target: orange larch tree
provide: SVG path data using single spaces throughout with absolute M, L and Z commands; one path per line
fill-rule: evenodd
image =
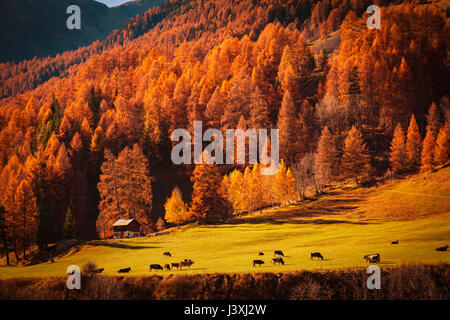
M 341 166 L 344 177 L 351 178 L 355 179 L 355 183 L 358 184 L 360 177 L 367 175 L 369 169 L 370 163 L 370 157 L 365 143 L 362 135 L 360 131 L 354 126 L 349 132 L 345 140 L 344 145 Z
M 191 179 L 193 183 L 193 188 L 192 199 L 189 211 L 189 218 L 199 221 L 202 223 L 214 220 L 218 218 L 222 218 L 227 214 L 226 209 L 227 207 L 220 191 L 220 186 L 222 179 L 219 169 L 216 164 L 208 164 L 204 163 L 196 165 Z M 206 157 L 204 151 L 203 160 Z
M 390 164 L 393 171 L 397 173 L 403 171 L 406 165 L 406 150 L 405 137 L 404 132 L 400 123 L 396 127 L 394 131 L 394 135 L 391 144 L 390 151 L 391 149 L 390 156 Z
M 101 200 L 99 206 L 100 213 L 97 219 L 97 230 L 101 238 L 106 238 L 110 236 L 112 232 L 111 228 L 113 223 L 119 218 L 128 219 L 134 218 L 141 224 L 144 233 L 150 231 L 150 215 L 152 208 L 152 202 L 153 198 L 148 163 L 139 146 L 135 144 L 132 149 L 127 147 L 119 153 L 116 159 L 107 149 L 105 152 L 105 161 L 101 167 L 100 181 L 98 185 Z
M 406 153 L 408 164 L 411 169 L 414 169 L 418 167 L 420 163 L 421 154 L 422 140 L 420 134 L 418 125 L 415 118 L 414 113 L 411 118 L 407 133 L 406 144 Z
M 423 142 L 423 146 L 421 158 L 421 171 L 425 172 L 427 171 L 431 171 L 433 168 L 434 162 L 435 144 L 435 136 L 432 127 L 427 127 L 428 129 L 425 138 Z
M 435 151 L 434 160 L 437 165 L 443 165 L 447 163 L 449 161 L 450 157 L 450 127 L 448 122 L 445 123 L 445 124 L 440 130 L 436 140 L 436 147 Z
M 321 175 L 328 184 L 337 178 L 338 174 L 337 169 L 339 165 L 338 151 L 333 137 L 327 126 L 325 126 L 322 131 L 322 133 L 318 143 L 316 154 L 317 164 Z

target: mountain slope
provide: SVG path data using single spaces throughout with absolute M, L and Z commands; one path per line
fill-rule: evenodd
M 80 46 L 88 44 L 96 40 L 105 38 L 112 30 L 121 26 L 130 18 L 164 2 L 164 0 L 142 0 L 136 1 L 112 8 L 92 0 L 43 0 L 39 1 L 29 0 L 0 2 L 0 61 L 18 61 L 36 56 L 40 57 L 60 53 L 67 50 L 75 49 Z M 75 4 L 81 8 L 81 20 L 82 26 L 81 30 L 69 30 L 66 26 L 66 21 L 69 16 L 66 12 L 68 6 Z

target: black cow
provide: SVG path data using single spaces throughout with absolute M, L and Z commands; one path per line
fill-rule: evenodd
M 253 267 L 255 267 L 257 265 L 262 266 L 260 265 L 264 264 L 264 261 L 260 260 L 253 260 Z
M 120 269 L 119 268 L 118 273 L 128 273 L 131 269 L 129 266 L 128 268 Z
M 321 253 L 318 252 L 314 252 L 310 254 L 311 261 L 313 258 L 317 258 L 323 260 L 323 255 L 322 257 Z
M 391 244 L 399 244 L 399 240 L 395 240 L 397 241 L 392 241 Z
M 447 245 L 443 247 L 436 248 L 436 251 L 448 251 L 446 250 L 450 247 Z
M 169 252 L 163 252 L 163 257 L 171 257 L 171 253 Z
M 259 256 L 263 256 L 265 254 L 263 252 L 259 252 Z
M 149 271 L 156 270 L 163 270 L 163 267 L 161 265 L 157 264 L 151 264 L 149 268 Z
M 276 250 L 275 252 L 274 250 L 274 255 L 277 256 L 283 256 L 284 258 L 284 255 L 282 251 L 280 250 Z
M 284 260 L 280 257 L 276 258 L 273 258 L 273 265 L 280 264 L 284 265 Z

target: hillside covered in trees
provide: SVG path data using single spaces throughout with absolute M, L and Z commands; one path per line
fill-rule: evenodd
M 0 6 L 0 62 L 12 61 L 17 62 L 35 57 L 44 57 L 48 55 L 54 56 L 67 50 L 74 50 L 81 46 L 87 45 L 96 40 L 104 40 L 114 29 L 119 28 L 132 17 L 145 12 L 152 7 L 162 4 L 164 0 L 136 0 L 121 6 L 110 8 L 94 0 L 17 0 L 15 1 L 1 1 Z M 70 15 L 66 13 L 70 5 L 77 5 L 80 9 L 82 17 L 81 30 L 69 30 L 66 26 L 66 21 Z
M 369 184 L 396 175 L 433 169 L 448 164 L 450 153 L 449 57 L 449 25 L 446 10 L 437 2 L 328 0 L 275 1 L 261 0 L 171 1 L 132 19 L 122 28 L 114 31 L 103 41 L 56 56 L 0 65 L 0 201 L 3 218 L 0 222 L 0 239 L 3 250 L 25 255 L 27 246 L 36 243 L 41 246 L 65 238 L 64 232 L 72 220 L 75 237 L 83 239 L 111 237 L 111 225 L 117 218 L 136 218 L 148 233 L 163 221 L 175 224 L 196 221 L 203 223 L 218 221 L 228 216 L 295 202 L 336 183 Z M 178 128 L 186 128 L 192 132 L 194 120 L 203 121 L 203 128 L 279 129 L 280 165 L 275 176 L 260 176 L 259 165 L 175 165 L 169 160 L 172 148 L 171 133 Z M 381 30 L 367 29 L 365 8 L 375 3 L 382 8 Z M 339 40 L 335 50 L 317 50 L 317 45 L 337 36 Z

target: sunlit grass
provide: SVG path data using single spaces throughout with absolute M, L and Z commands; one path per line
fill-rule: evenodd
M 437 252 L 434 248 L 450 242 L 450 232 L 449 215 L 413 221 L 406 221 L 371 223 L 364 224 L 346 219 L 320 218 L 293 218 L 286 222 L 281 221 L 214 226 L 194 227 L 183 231 L 157 237 L 110 241 L 98 241 L 84 247 L 78 252 L 56 260 L 55 263 L 46 263 L 33 266 L 0 268 L 0 278 L 63 276 L 67 267 L 72 264 L 81 266 L 90 260 L 95 261 L 99 267 L 105 268 L 104 274 L 116 275 L 119 268 L 131 267 L 131 275 L 149 274 L 148 267 L 151 262 L 161 264 L 180 261 L 186 258 L 196 261 L 189 271 L 158 272 L 165 274 L 175 273 L 271 271 L 276 272 L 285 270 L 355 268 L 367 266 L 362 256 L 371 253 L 380 253 L 382 260 L 381 266 L 389 266 L 414 262 L 432 263 L 450 262 L 450 252 Z M 286 254 L 284 266 L 273 266 L 270 262 L 274 250 L 281 250 Z M 311 261 L 309 255 L 313 251 L 322 252 L 325 261 Z M 263 259 L 266 263 L 260 268 L 253 268 L 251 264 L 253 259 Z M 173 258 L 163 258 L 162 251 L 170 251 Z M 401 240 L 398 245 L 391 245 L 392 240 Z M 259 251 L 264 252 L 264 256 L 258 256 Z
M 76 252 L 57 258 L 55 262 L 23 267 L 0 267 L 0 278 L 64 276 L 66 268 L 73 264 L 82 266 L 88 261 L 93 261 L 109 275 L 117 275 L 117 269 L 131 267 L 130 275 L 149 275 L 148 264 L 178 262 L 185 259 L 192 259 L 195 263 L 190 270 L 157 272 L 166 275 L 173 273 L 257 272 L 261 271 L 274 272 L 305 269 L 318 270 L 366 267 L 363 255 L 381 253 L 381 267 L 417 262 L 428 263 L 450 262 L 450 252 L 437 252 L 436 248 L 450 243 L 450 193 L 446 177 L 449 172 L 448 168 L 432 174 L 420 175 L 380 187 L 367 189 L 343 188 L 335 190 L 326 195 L 284 208 L 273 209 L 233 219 L 224 224 L 203 226 L 193 225 L 185 226 L 170 233 L 155 237 L 108 241 L 93 241 Z M 284 266 L 272 266 L 273 250 L 281 250 L 286 254 Z M 320 251 L 325 259 L 321 261 L 310 261 L 310 252 Z M 260 259 L 266 261 L 262 267 L 252 268 L 252 259 Z M 165 251 L 170 251 L 173 258 L 165 258 L 161 255 Z M 397 246 L 390 243 L 395 240 L 401 241 Z M 261 251 L 265 256 L 257 255 Z

